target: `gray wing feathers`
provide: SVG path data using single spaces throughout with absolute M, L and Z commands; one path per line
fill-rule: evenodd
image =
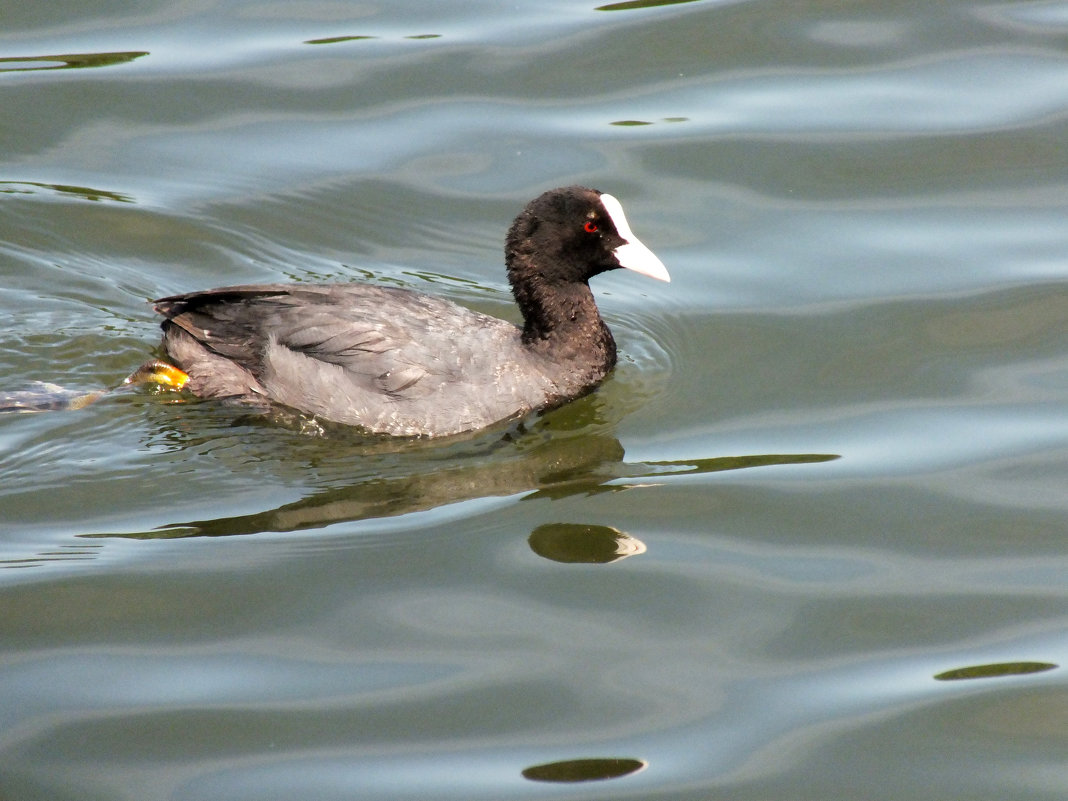
M 400 289 L 361 285 L 336 286 L 229 288 L 202 295 L 179 296 L 158 302 L 158 308 L 202 347 L 201 364 L 218 376 L 220 356 L 238 363 L 243 369 L 221 379 L 234 381 L 233 393 L 216 387 L 213 396 L 238 395 L 262 392 L 275 401 L 337 421 L 395 434 L 420 434 L 431 414 L 452 431 L 467 430 L 541 406 L 548 395 L 540 380 L 500 374 L 502 353 L 522 360 L 519 330 L 506 322 L 466 309 L 443 299 Z M 180 365 L 195 375 L 198 361 L 190 356 L 190 343 L 184 339 Z

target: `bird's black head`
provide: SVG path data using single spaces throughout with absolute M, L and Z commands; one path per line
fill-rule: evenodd
M 509 231 L 506 252 L 510 280 L 515 288 L 520 282 L 534 280 L 548 284 L 584 283 L 593 276 L 608 270 L 626 268 L 660 280 L 671 280 L 664 265 L 631 231 L 619 202 L 611 195 L 580 186 L 570 186 L 547 191 L 529 203 L 516 219 Z

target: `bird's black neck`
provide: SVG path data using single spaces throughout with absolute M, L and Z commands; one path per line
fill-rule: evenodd
M 556 282 L 549 280 L 522 254 L 512 254 L 508 269 L 514 296 L 524 318 L 522 341 L 532 351 L 548 356 L 559 362 L 572 362 L 591 373 L 591 380 L 600 380 L 616 363 L 616 346 L 611 333 L 599 314 L 592 292 L 585 281 L 570 281 Z

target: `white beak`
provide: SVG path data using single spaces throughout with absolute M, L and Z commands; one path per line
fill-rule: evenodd
M 600 197 L 603 206 L 613 222 L 618 233 L 626 242 L 614 249 L 614 254 L 622 267 L 655 279 L 670 282 L 670 276 L 664 264 L 631 231 L 620 203 L 614 196 L 604 193 Z

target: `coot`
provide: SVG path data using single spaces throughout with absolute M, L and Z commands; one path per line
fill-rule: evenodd
M 507 233 L 506 259 L 509 282 L 524 320 L 522 328 L 418 291 L 362 284 L 278 284 L 235 286 L 156 299 L 154 308 L 163 315 L 163 348 L 183 373 L 175 371 L 164 380 L 205 398 L 227 398 L 263 406 L 278 403 L 325 419 L 393 436 L 442 436 L 478 429 L 502 420 L 561 404 L 591 391 L 616 363 L 616 343 L 598 312 L 587 280 L 604 271 L 623 267 L 660 280 L 670 281 L 665 265 L 632 234 L 618 199 L 593 189 L 574 186 L 550 190 L 529 203 Z

